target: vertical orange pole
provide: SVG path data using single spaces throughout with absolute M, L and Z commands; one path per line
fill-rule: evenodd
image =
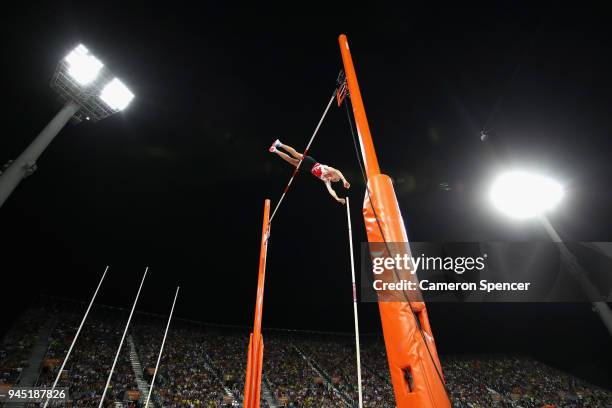
M 256 299 L 254 325 L 253 332 L 250 337 L 248 354 L 243 405 L 244 408 L 259 408 L 260 402 L 261 377 L 263 362 L 263 339 L 261 335 L 261 326 L 263 310 L 267 249 L 269 234 L 270 199 L 265 199 L 264 212 L 261 239 L 257 293 Z
M 411 301 L 398 297 L 390 301 L 379 301 L 379 306 L 391 378 L 397 407 L 402 408 L 450 408 L 450 403 L 444 386 L 441 367 L 428 320 L 426 308 L 423 302 Z M 381 174 L 360 91 L 346 35 L 340 35 L 339 42 L 347 83 L 368 180 L 368 190 L 364 202 L 363 213 L 369 243 L 403 243 L 403 250 L 409 252 L 408 239 L 391 180 L 388 176 Z M 420 332 L 415 316 L 419 319 L 423 333 Z
M 253 334 L 251 333 L 250 335 L 247 356 L 246 374 L 244 387 L 243 404 L 243 408 L 251 408 L 250 396 L 252 393 L 252 380 L 251 380 L 253 373 L 254 369 L 253 358 Z
M 380 173 L 379 166 L 363 103 L 348 43 L 346 36 L 343 33 L 339 38 L 341 52 L 347 84 L 352 105 L 363 158 L 368 178 Z

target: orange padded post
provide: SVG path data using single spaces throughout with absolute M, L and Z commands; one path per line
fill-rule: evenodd
M 243 405 L 244 408 L 259 408 L 260 404 L 261 376 L 263 364 L 263 338 L 261 334 L 261 325 L 263 312 L 263 308 L 267 247 L 269 235 L 269 226 L 270 200 L 266 198 L 264 206 L 264 213 L 260 249 L 258 281 L 255 310 L 254 327 L 250 337 L 248 353 Z
M 402 408 L 450 408 L 450 403 L 443 383 L 442 372 L 428 318 L 425 304 L 420 301 L 408 301 L 402 297 L 398 296 L 393 299 L 379 300 L 379 307 L 392 383 L 397 407 Z M 404 251 L 410 251 L 406 232 L 391 180 L 388 176 L 381 174 L 360 91 L 346 35 L 340 35 L 339 42 L 347 83 L 368 180 L 368 187 L 371 197 L 366 193 L 363 209 L 364 219 L 369 243 L 405 243 Z M 415 319 L 415 314 L 424 330 L 422 336 Z

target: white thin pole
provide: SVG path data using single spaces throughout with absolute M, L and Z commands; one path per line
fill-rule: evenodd
M 61 374 L 64 369 L 68 359 L 78 338 L 78 337 L 85 322 L 103 281 L 109 268 L 107 265 L 102 276 L 92 297 L 84 315 L 76 333 L 65 357 L 60 368 L 52 386 L 51 391 L 48 395 L 53 393 L 59 381 Z M 43 408 L 47 408 L 49 402 L 49 398 L 46 398 Z
M 99 403 L 98 408 L 102 408 L 106 393 L 109 386 L 118 358 L 130 324 L 136 305 L 141 292 L 142 287 L 148 272 L 148 267 L 146 267 L 144 274 L 142 279 L 131 310 L 118 348 L 104 389 Z
M 346 200 L 348 231 L 351 265 L 351 276 L 353 300 L 354 318 L 356 348 L 357 377 L 358 377 L 358 390 L 359 408 L 363 407 L 362 385 L 361 372 L 360 347 L 359 332 L 357 298 L 355 278 L 354 259 L 353 250 L 351 221 L 350 212 L 349 198 L 347 195 Z
M 166 327 L 160 350 L 158 356 L 153 376 L 151 382 L 150 388 L 147 396 L 144 408 L 148 408 L 149 401 L 154 387 L 155 381 L 163 351 L 171 321 L 180 287 L 177 287 L 174 299 L 172 305 L 170 313 Z
M 335 89 L 327 105 L 325 110 L 316 127 L 309 141 L 303 154 L 304 157 L 307 154 L 309 149 L 323 122 L 335 98 L 336 91 Z M 303 156 L 299 161 L 288 183 L 283 192 L 270 217 L 269 224 L 271 224 L 276 212 L 280 206 L 292 182 L 300 167 L 303 160 Z

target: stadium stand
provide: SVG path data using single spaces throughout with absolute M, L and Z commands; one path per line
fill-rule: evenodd
M 248 342 L 248 329 L 214 326 L 176 319 L 171 328 L 155 386 L 152 401 L 154 407 L 201 408 L 241 406 L 245 367 L 245 354 Z M 557 408 L 612 408 L 612 393 L 524 356 L 442 356 L 445 377 L 454 408 L 520 407 L 525 408 L 540 408 L 548 404 Z M 272 396 L 262 399 L 263 407 L 356 407 L 356 384 L 354 349 L 349 335 L 275 330 L 267 330 L 265 334 L 264 384 Z M 69 388 L 71 408 L 97 407 L 128 311 L 96 305 L 82 332 L 60 382 L 60 386 Z M 18 385 L 20 368 L 24 366 L 42 320 L 51 319 L 56 321 L 38 380 L 38 385 L 51 385 L 81 318 L 74 306 L 72 311 L 60 307 L 46 313 L 39 310 L 29 310 L 4 339 L 0 351 L 1 370 L 0 385 Z M 384 345 L 380 337 L 363 336 L 362 345 L 364 407 L 389 408 L 394 406 L 393 394 L 389 379 Z M 136 314 L 130 332 L 146 381 L 150 380 L 163 334 L 164 318 L 143 314 Z M 104 406 L 108 408 L 139 408 L 146 398 L 139 390 L 128 346 L 124 345 Z

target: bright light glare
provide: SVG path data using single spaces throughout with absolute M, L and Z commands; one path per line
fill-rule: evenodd
M 80 44 L 65 57 L 66 62 L 69 64 L 68 71 L 71 77 L 81 85 L 86 85 L 96 79 L 103 65 L 98 59 L 91 55 L 86 47 Z
M 125 109 L 129 104 L 134 97 L 134 96 L 126 86 L 125 86 L 119 79 L 115 78 L 107 84 L 103 89 L 99 97 L 112 109 L 118 111 Z
M 540 215 L 554 207 L 559 203 L 563 196 L 563 189 L 561 185 L 553 180 L 542 176 L 520 171 L 512 171 L 504 174 L 498 177 L 495 181 L 490 192 L 490 197 L 495 207 L 504 213 L 514 218 L 523 219 Z

